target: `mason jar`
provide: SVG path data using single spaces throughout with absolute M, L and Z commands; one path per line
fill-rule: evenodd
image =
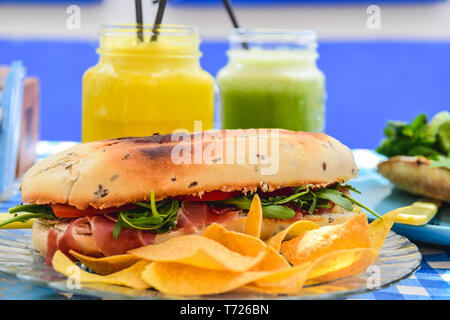
M 156 27 L 145 25 L 139 28 L 135 25 L 119 25 L 106 25 L 100 32 L 99 60 L 97 64 L 85 72 L 83 80 L 82 142 L 128 136 L 147 136 L 156 133 L 170 133 L 177 129 L 194 130 L 194 121 L 201 121 L 203 130 L 211 129 L 213 125 L 214 111 L 214 78 L 201 68 L 199 61 L 201 54 L 199 48 L 200 40 L 197 28 L 188 26 L 164 25 Z
M 281 128 L 300 131 L 320 132 L 324 130 L 325 112 L 325 78 L 323 73 L 317 68 L 316 61 L 318 57 L 316 35 L 313 31 L 276 29 L 233 29 L 230 36 L 230 49 L 227 53 L 228 57 L 228 64 L 220 70 L 217 76 L 217 80 L 220 92 L 221 114 L 221 126 L 226 129 L 267 128 Z

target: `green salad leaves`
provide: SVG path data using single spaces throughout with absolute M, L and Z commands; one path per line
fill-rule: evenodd
M 367 210 L 379 218 L 380 216 L 342 191 L 342 189 L 348 189 L 360 193 L 359 191 L 348 185 L 337 184 L 327 188 L 311 189 L 312 185 L 298 186 L 292 195 L 284 195 L 270 197 L 261 199 L 264 217 L 276 219 L 289 219 L 295 216 L 295 210 L 291 207 L 295 206 L 300 209 L 307 210 L 309 214 L 313 214 L 317 210 L 321 208 L 331 208 L 333 203 L 349 211 L 353 211 L 353 205 L 356 205 Z M 157 202 L 155 200 L 155 194 L 151 190 L 149 202 L 135 202 L 136 208 L 117 212 L 117 220 L 113 233 L 113 238 L 116 239 L 123 228 L 130 228 L 140 230 L 146 230 L 158 233 L 164 233 L 175 227 L 179 209 L 182 201 L 173 199 L 167 199 Z M 1 223 L 0 227 L 13 222 L 25 222 L 32 218 L 55 219 L 61 219 L 54 215 L 52 208 L 48 205 L 19 205 L 8 210 L 14 217 Z M 254 196 L 253 194 L 217 201 L 210 201 L 209 204 L 216 206 L 233 206 L 242 210 L 249 210 Z
M 16 222 L 20 222 L 24 223 L 34 218 L 51 219 L 56 219 L 50 206 L 46 205 L 27 204 L 27 205 L 22 204 L 9 209 L 8 211 L 12 216 L 12 218 L 6 220 L 0 223 L 0 227 Z
M 295 211 L 286 204 L 293 204 L 304 210 L 307 210 L 309 214 L 313 214 L 316 209 L 323 208 L 331 208 L 332 202 L 348 211 L 353 211 L 353 204 L 365 209 L 381 219 L 379 215 L 356 200 L 337 189 L 344 188 L 360 193 L 360 192 L 351 186 L 337 184 L 332 187 L 313 190 L 310 188 L 313 185 L 299 186 L 295 189 L 294 194 L 287 196 L 277 196 L 261 199 L 262 208 L 264 217 L 268 218 L 283 219 L 287 219 L 291 218 L 295 215 Z M 231 205 L 243 210 L 249 210 L 254 195 L 245 196 L 212 202 L 210 204 L 219 205 Z
M 393 121 L 389 121 L 384 131 L 386 138 L 376 150 L 379 153 L 389 157 L 400 155 L 413 156 L 423 156 L 433 161 L 430 167 L 442 167 L 450 169 L 450 114 L 447 110 L 439 113 L 428 123 L 426 115 L 422 114 L 418 116 L 409 124 L 405 122 Z
M 180 201 L 176 200 L 167 199 L 157 202 L 155 200 L 155 195 L 152 189 L 150 193 L 150 203 L 142 202 L 135 202 L 139 207 L 135 209 L 125 211 L 121 211 L 118 216 L 118 219 L 113 232 L 113 237 L 117 238 L 122 228 L 126 227 L 141 230 L 151 230 L 160 233 L 164 233 L 175 227 Z

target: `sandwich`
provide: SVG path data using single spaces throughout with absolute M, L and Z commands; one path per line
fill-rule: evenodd
M 418 115 L 411 123 L 395 121 L 388 122 L 385 132 L 386 137 L 375 151 L 389 158 L 379 163 L 376 170 L 400 189 L 416 195 L 441 201 L 450 202 L 450 112 L 444 111 L 435 115 L 429 123 L 425 114 Z
M 351 197 L 350 191 L 357 191 L 345 182 L 357 176 L 358 170 L 351 150 L 335 139 L 325 134 L 272 129 L 208 131 L 178 136 L 168 135 L 123 138 L 83 143 L 49 157 L 35 164 L 24 176 L 21 185 L 23 203 L 9 210 L 13 217 L 2 224 L 20 221 L 24 222 L 34 218 L 32 238 L 34 248 L 45 257 L 45 262 L 50 265 L 54 254 L 58 249 L 67 254 L 71 250 L 93 257 L 99 257 L 123 254 L 132 249 L 150 244 L 156 244 L 181 235 L 200 234 L 210 224 L 217 223 L 240 233 L 244 230 L 245 218 L 255 193 L 260 197 L 264 216 L 261 233 L 263 240 L 301 219 L 311 220 L 322 226 L 343 223 L 360 211 L 359 206 L 376 214 Z M 271 162 L 278 162 L 273 172 L 264 171 Z M 262 141 L 270 148 L 262 148 Z

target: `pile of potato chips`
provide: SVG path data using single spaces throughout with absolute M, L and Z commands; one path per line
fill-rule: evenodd
M 357 214 L 343 224 L 320 227 L 313 222 L 300 220 L 265 241 L 260 239 L 261 226 L 263 218 L 259 196 L 255 196 L 246 220 L 244 233 L 230 231 L 218 224 L 211 224 L 202 235 L 187 235 L 174 238 L 160 244 L 150 245 L 132 250 L 126 254 L 101 258 L 88 257 L 73 251 L 69 253 L 96 274 L 79 269 L 61 250 L 56 252 L 53 258 L 53 268 L 68 277 L 73 277 L 75 272 L 81 283 L 99 283 L 119 285 L 137 289 L 148 289 L 153 288 L 165 294 L 187 296 L 217 294 L 228 292 L 256 292 L 272 294 L 295 294 L 305 285 L 329 281 L 363 272 L 374 262 L 395 219 L 396 211 L 385 214 L 382 220 L 376 220 L 369 225 L 364 214 Z

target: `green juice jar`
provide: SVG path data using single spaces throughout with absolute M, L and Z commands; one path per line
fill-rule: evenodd
M 229 58 L 228 64 L 218 72 L 217 79 L 220 91 L 221 111 L 221 126 L 226 129 L 269 128 L 280 128 L 299 131 L 322 132 L 324 128 L 325 112 L 325 77 L 315 64 L 318 57 L 316 37 L 314 31 L 263 29 L 236 29 L 231 32 L 230 41 L 231 47 L 227 54 Z

